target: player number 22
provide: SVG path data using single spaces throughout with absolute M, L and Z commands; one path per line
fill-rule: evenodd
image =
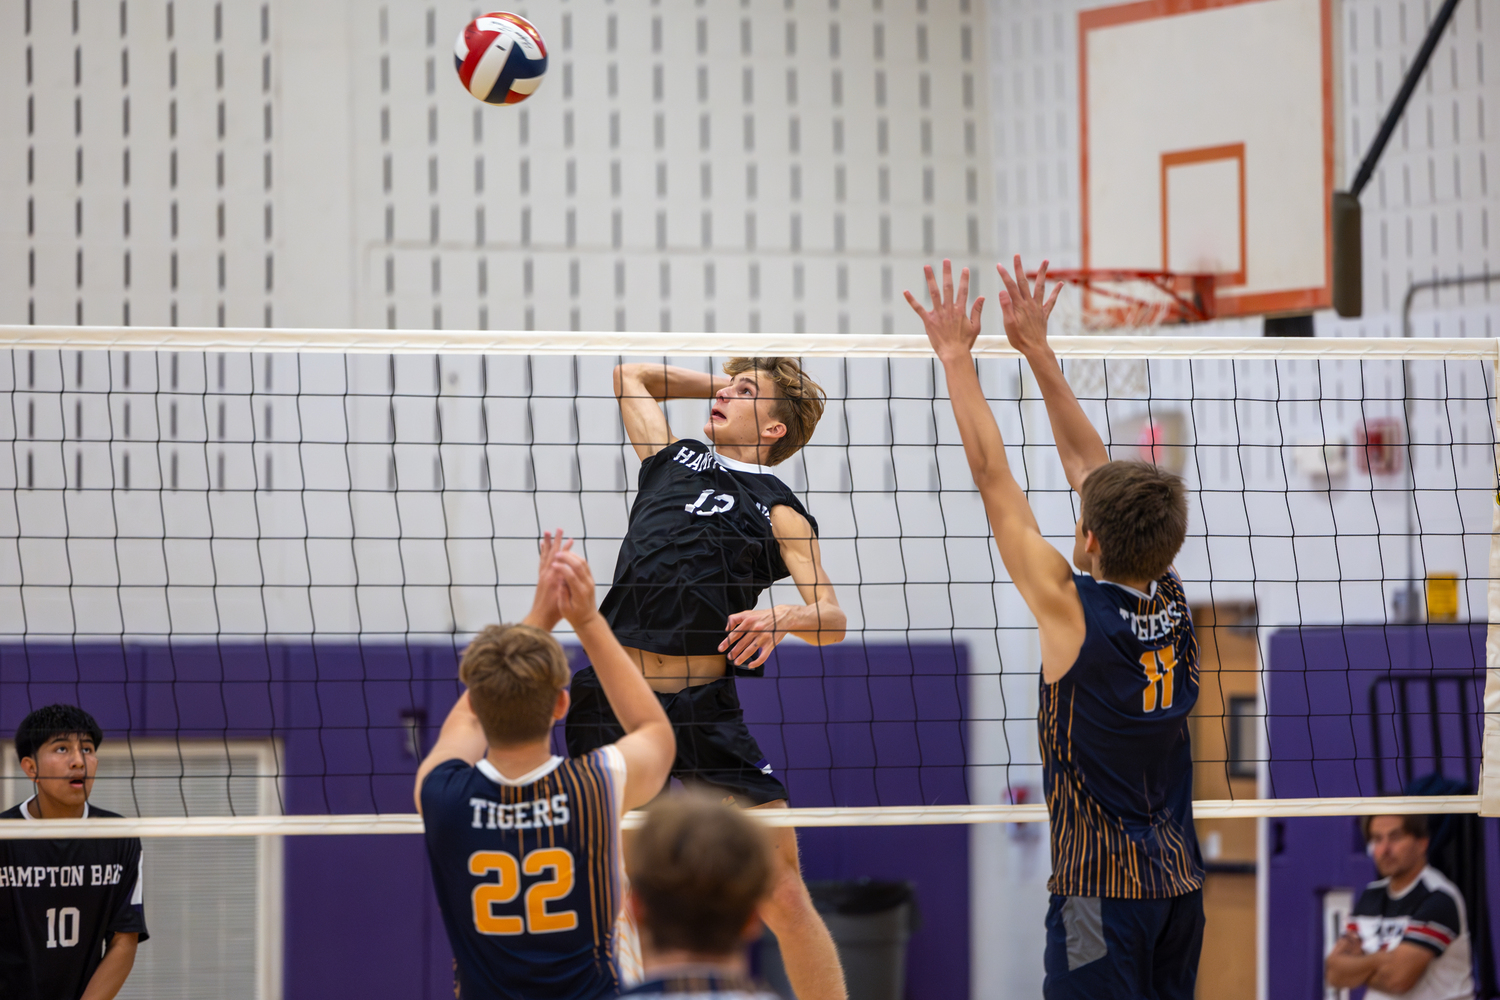
M 480 851 L 471 855 L 468 866 L 471 874 L 483 877 L 494 871 L 498 876 L 497 881 L 480 883 L 472 892 L 474 926 L 480 933 L 494 935 L 540 934 L 572 930 L 579 926 L 576 910 L 548 911 L 548 903 L 568 896 L 574 888 L 574 860 L 570 851 L 562 848 L 545 848 L 532 851 L 520 862 L 511 853 L 499 851 Z M 534 882 L 525 892 L 525 917 L 495 915 L 493 905 L 513 902 L 520 894 L 522 873 L 531 876 L 540 875 L 549 870 L 553 873 L 551 879 Z
M 60 908 L 50 908 L 46 911 L 47 929 L 47 948 L 72 947 L 79 943 L 81 917 L 80 910 L 75 907 Z
M 1140 661 L 1145 671 L 1147 683 L 1143 696 L 1143 711 L 1148 714 L 1158 707 L 1158 685 L 1160 689 L 1160 706 L 1163 710 L 1170 709 L 1173 703 L 1173 678 L 1175 666 L 1175 646 L 1168 646 L 1158 650 L 1150 650 L 1141 655 Z

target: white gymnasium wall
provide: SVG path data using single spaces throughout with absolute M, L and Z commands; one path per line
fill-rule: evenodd
M 0 321 L 41 323 L 917 332 L 899 291 L 919 285 L 921 262 L 946 255 L 977 267 L 979 289 L 993 294 L 996 255 L 1078 263 L 1076 0 L 558 1 L 524 6 L 553 47 L 549 80 L 522 108 L 480 108 L 451 73 L 451 39 L 478 7 L 419 3 L 4 0 L 0 7 L 0 135 Z M 607 398 L 604 361 L 274 357 L 14 352 L 0 368 L 0 436 L 13 444 L 0 466 L 0 533 L 29 539 L 0 549 L 0 627 L 9 634 L 293 632 L 444 635 L 524 610 L 534 531 L 558 525 L 582 536 L 601 576 L 612 564 L 636 467 Z M 1007 785 L 1035 787 L 1035 637 L 994 553 L 946 408 L 925 402 L 935 377 L 927 365 L 823 362 L 812 367 L 837 398 L 810 449 L 785 471 L 823 523 L 826 562 L 868 639 L 962 638 L 975 658 L 974 713 L 998 721 L 974 727 L 974 799 L 1000 801 Z M 1335 510 L 1316 482 L 1279 463 L 1241 465 L 1239 444 L 1279 445 L 1347 434 L 1357 414 L 1400 408 L 1395 366 L 1214 366 L 1196 368 L 1194 424 L 1204 459 L 1187 473 L 1205 493 L 1271 490 L 1198 515 L 1224 541 L 1195 543 L 1183 562 L 1217 581 L 1202 598 L 1259 599 L 1264 620 L 1383 621 L 1390 594 L 1359 578 L 1386 552 L 1356 546 L 1330 581 L 1325 543 L 1283 529 L 1336 514 L 1348 525 L 1401 517 L 1399 507 Z M 1492 10 L 1464 4 L 1365 199 L 1366 319 L 1317 318 L 1321 334 L 1399 335 L 1396 312 L 1408 280 L 1492 266 L 1498 128 L 1481 72 L 1500 47 Z M 1035 996 L 1047 860 L 1045 843 L 997 826 L 974 833 L 974 996 Z M 1349 164 L 1356 163 L 1429 13 L 1418 0 L 1368 0 L 1340 11 Z M 1470 445 L 1430 470 L 1455 484 L 1454 504 L 1422 513 L 1434 538 L 1485 499 L 1489 385 L 1476 364 L 1440 383 L 1435 368 L 1420 371 L 1422 389 L 1468 400 L 1418 411 L 1419 433 Z M 1063 489 L 1038 399 L 1015 365 L 985 363 L 984 376 L 1012 441 L 1025 429 L 1027 481 L 1040 490 Z M 1472 292 L 1421 310 L 1417 333 L 1497 336 L 1495 300 Z M 1251 555 L 1234 533 L 1260 533 L 1260 568 L 1303 557 L 1295 582 L 1253 584 Z M 1463 536 L 1438 541 L 1431 568 L 1481 566 Z M 1186 366 L 1173 361 L 1150 372 L 1156 399 L 1185 384 Z M 1047 497 L 1043 527 L 1066 545 L 1072 514 Z M 1128 390 L 1101 423 L 1129 423 L 1147 408 Z M 702 405 L 674 404 L 674 427 L 696 427 Z M 1278 511 L 1255 501 L 1293 490 Z M 1233 393 L 1277 401 L 1233 406 Z M 1206 329 L 1255 333 L 1245 322 Z

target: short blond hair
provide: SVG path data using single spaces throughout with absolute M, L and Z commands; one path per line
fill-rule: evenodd
M 766 376 L 780 391 L 770 414 L 785 424 L 788 431 L 768 451 L 768 465 L 777 465 L 791 457 L 804 446 L 811 437 L 825 409 L 826 395 L 822 387 L 805 372 L 794 357 L 743 357 L 731 359 L 724 364 L 723 372 L 731 377 L 748 372 Z
M 570 681 L 570 672 L 563 649 L 549 633 L 526 624 L 486 626 L 469 644 L 460 663 L 459 678 L 468 689 L 470 702 L 491 745 L 505 746 L 531 742 L 546 737 L 552 728 L 557 695 Z

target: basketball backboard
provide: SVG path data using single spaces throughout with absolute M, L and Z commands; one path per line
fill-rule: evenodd
M 1228 316 L 1311 311 L 1329 305 L 1331 292 L 1329 219 L 1335 167 L 1333 0 L 1148 0 L 1079 13 L 1082 263 L 1085 268 L 1131 268 L 1216 273 L 1217 315 Z

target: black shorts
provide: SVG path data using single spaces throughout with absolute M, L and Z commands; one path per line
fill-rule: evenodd
M 671 774 L 687 785 L 699 785 L 732 796 L 740 806 L 755 806 L 789 797 L 786 788 L 773 774 L 770 766 L 745 723 L 733 677 L 723 677 L 702 685 L 691 686 L 671 694 L 657 692 L 657 697 L 673 727 L 678 746 Z M 574 673 L 571 686 L 571 704 L 565 726 L 568 755 L 576 757 L 616 741 L 625 735 L 591 666 Z
M 1155 1000 L 1193 1000 L 1205 921 L 1201 889 L 1185 895 L 1161 899 L 1134 899 L 1052 896 L 1046 919 L 1045 974 L 1043 990 L 1044 1000 L 1135 1000 L 1146 996 Z

